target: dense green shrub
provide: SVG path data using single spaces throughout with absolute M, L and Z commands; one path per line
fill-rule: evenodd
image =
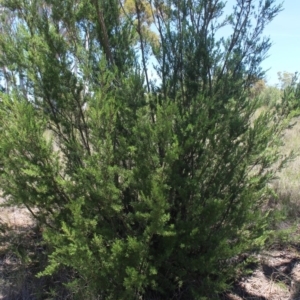
M 41 275 L 52 274 L 64 267 L 73 271 L 69 286 L 80 297 L 106 299 L 212 299 L 226 288 L 236 269 L 240 254 L 262 245 L 267 235 L 265 228 L 267 219 L 261 208 L 268 195 L 268 183 L 274 174 L 273 163 L 281 160 L 278 150 L 281 132 L 288 123 L 288 117 L 298 96 L 289 91 L 276 109 L 252 117 L 261 104 L 259 100 L 248 97 L 253 82 L 264 75 L 258 66 L 271 44 L 261 36 L 264 27 L 281 9 L 271 0 L 253 6 L 252 1 L 237 1 L 232 15 L 222 19 L 223 3 L 217 0 L 190 1 L 131 1 L 131 11 L 123 1 L 40 1 L 5 0 L 1 2 L 3 6 L 2 34 L 0 38 L 0 60 L 7 91 L 1 94 L 1 187 L 11 202 L 25 205 L 45 227 L 44 238 L 49 246 L 49 265 Z M 215 32 L 224 25 L 233 29 L 229 38 L 216 39 Z M 150 79 L 151 52 L 157 61 L 157 80 Z

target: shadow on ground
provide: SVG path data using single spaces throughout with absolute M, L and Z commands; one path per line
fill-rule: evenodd
M 232 290 L 220 298 L 223 300 L 281 300 L 300 300 L 300 259 L 297 253 L 298 251 L 295 252 L 281 251 L 281 253 L 271 251 L 266 256 L 262 258 L 258 268 L 249 276 L 240 281 L 233 286 Z
M 3 222 L 1 225 L 0 238 L 0 299 L 7 300 L 15 300 L 19 299 L 26 300 L 33 300 L 37 298 L 32 289 L 33 285 L 35 287 L 37 292 L 42 286 L 42 282 L 35 277 L 36 266 L 39 265 L 38 261 L 39 257 L 33 253 L 38 252 L 39 239 L 40 239 L 33 226 L 20 226 L 12 228 Z
M 248 293 L 245 289 L 241 287 L 235 286 L 232 292 L 225 295 L 220 299 L 225 300 L 232 300 L 245 299 L 257 300 L 269 300 L 269 299 L 263 296 L 258 296 L 251 293 Z
M 10 227 L 4 223 L 0 223 L 0 300 L 29 300 L 52 299 L 70 299 L 70 295 L 66 290 L 62 283 L 65 278 L 57 278 L 47 277 L 37 278 L 36 274 L 43 270 L 47 264 L 46 257 L 46 250 L 43 246 L 41 233 L 35 225 L 27 226 Z

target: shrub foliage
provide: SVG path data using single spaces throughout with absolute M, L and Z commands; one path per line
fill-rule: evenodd
M 223 15 L 225 4 L 218 0 L 143 1 L 73 0 L 2 0 L 0 49 L 3 89 L 1 96 L 1 188 L 12 204 L 25 205 L 44 227 L 43 235 L 49 249 L 48 266 L 39 276 L 47 276 L 66 268 L 74 274 L 68 283 L 75 293 L 93 299 L 151 299 L 212 299 L 227 287 L 228 281 L 233 276 L 240 254 L 262 245 L 267 233 L 265 229 L 267 218 L 261 207 L 268 196 L 268 182 L 274 177 L 274 162 L 282 163 L 278 150 L 281 132 L 287 124 L 298 98 L 298 89 L 290 89 L 275 108 L 253 117 L 262 103 L 249 97 L 253 84 L 264 75 L 259 66 L 270 46 L 270 41 L 262 36 L 264 28 L 281 9 L 273 0 L 257 1 L 237 0 L 230 15 Z M 229 31 L 228 37 L 222 37 L 222 30 Z

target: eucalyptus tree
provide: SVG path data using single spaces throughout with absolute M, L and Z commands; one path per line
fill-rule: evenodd
M 281 162 L 278 148 L 280 137 L 292 110 L 297 107 L 298 89 L 290 90 L 279 106 L 253 119 L 253 115 L 260 105 L 259 101 L 250 97 L 252 85 L 265 74 L 259 66 L 271 45 L 270 40 L 263 37 L 263 29 L 282 9 L 273 0 L 257 1 L 236 0 L 231 14 L 224 16 L 225 2 L 218 0 L 134 0 L 130 1 L 28 0 L 1 0 L 2 8 L 15 15 L 15 27 L 6 27 L 0 38 L 0 64 L 15 74 L 11 91 L 2 95 L 0 144 L 2 165 L 1 187 L 11 202 L 25 205 L 45 228 L 43 236 L 49 248 L 48 266 L 39 276 L 50 275 L 60 271 L 69 272 L 69 286 L 79 297 L 103 299 L 212 299 L 227 287 L 240 261 L 239 255 L 263 244 L 267 234 L 265 213 L 261 208 L 268 195 L 268 183 L 273 177 L 275 170 L 272 163 Z M 25 92 L 20 93 L 17 79 L 22 77 Z M 231 33 L 222 37 L 218 33 L 224 29 Z M 155 71 L 159 80 L 153 80 L 149 74 Z M 82 109 L 86 102 L 89 109 Z

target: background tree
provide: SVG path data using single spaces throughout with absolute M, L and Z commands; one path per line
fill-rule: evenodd
M 260 64 L 270 46 L 269 40 L 262 37 L 263 30 L 282 8 L 273 1 L 236 1 L 231 15 L 223 17 L 224 2 L 217 0 L 193 1 L 77 1 L 39 0 L 33 1 L 3 0 L 1 5 L 16 16 L 13 26 L 5 26 L 0 39 L 0 64 L 10 71 L 11 90 L 2 95 L 1 118 L 1 187 L 11 202 L 25 205 L 44 226 L 44 238 L 47 243 L 49 264 L 41 275 L 49 275 L 64 269 L 70 272 L 69 286 L 79 298 L 122 299 L 158 298 L 165 299 L 212 299 L 224 290 L 237 269 L 239 255 L 261 245 L 266 237 L 265 227 L 267 220 L 261 208 L 268 195 L 268 184 L 276 170 L 270 167 L 280 159 L 278 148 L 281 132 L 288 123 L 287 117 L 299 98 L 298 89 L 291 89 L 283 98 L 279 106 L 262 114 L 253 120 L 252 116 L 261 104 L 257 99 L 250 99 L 251 88 L 263 75 Z M 151 52 L 157 60 L 156 71 L 161 80 L 155 84 L 148 75 L 151 64 Z M 224 26 L 232 26 L 232 34 L 218 40 L 215 33 Z M 18 89 L 18 80 L 22 77 L 24 90 Z M 150 31 L 158 34 L 153 43 Z M 87 102 L 88 110 L 82 109 Z
M 264 105 L 271 107 L 281 102 L 282 92 L 279 88 L 275 86 L 267 85 L 265 81 L 263 80 L 258 80 L 251 88 L 251 97 L 255 99 L 255 98 L 259 97 Z
M 295 74 L 288 72 L 284 71 L 282 72 L 278 72 L 277 75 L 278 75 L 279 87 L 282 91 L 283 90 L 292 84 L 294 80 Z
M 258 80 L 258 81 L 254 83 L 254 84 L 251 88 L 251 96 L 254 98 L 258 97 L 266 88 L 266 84 L 265 80 Z

